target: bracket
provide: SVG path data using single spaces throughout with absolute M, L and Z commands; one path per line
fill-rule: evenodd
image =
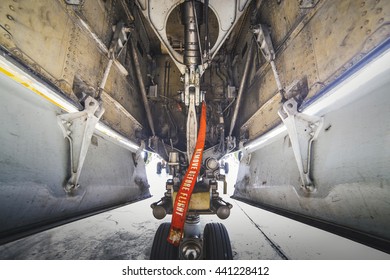
M 65 138 L 68 139 L 70 147 L 70 171 L 71 175 L 63 189 L 68 193 L 70 193 L 79 187 L 78 183 L 84 162 L 91 140 L 96 125 L 104 112 L 104 108 L 102 108 L 98 101 L 89 96 L 85 100 L 85 109 L 79 112 L 62 114 L 57 117 L 61 129 Z
M 272 42 L 270 34 L 270 28 L 264 24 L 260 24 L 253 27 L 252 32 L 256 35 L 256 40 L 260 49 L 260 50 L 267 62 L 270 62 L 275 60 L 275 53 Z
M 195 106 L 199 106 L 204 99 L 204 94 L 200 89 L 200 80 L 201 74 L 200 76 L 199 70 L 194 67 L 190 66 L 192 67 L 187 68 L 184 77 L 184 98 L 183 102 L 184 102 L 186 106 L 190 106 L 191 100 L 190 102 L 191 97 L 190 96 L 191 94 L 195 94 L 194 98 L 195 102 Z
M 124 27 L 124 23 L 121 21 L 113 28 L 114 34 L 108 52 L 109 61 L 104 72 L 103 77 L 98 89 L 98 99 L 100 99 L 105 87 L 112 65 L 115 61 L 121 73 L 127 76 L 128 74 L 127 70 L 117 61 L 117 59 L 124 48 L 124 47 L 128 40 L 128 36 L 127 35 L 128 29 Z
M 282 100 L 285 100 L 284 92 L 285 92 L 281 82 L 279 74 L 276 67 L 275 60 L 275 51 L 273 46 L 272 43 L 270 32 L 270 27 L 267 26 L 263 24 L 260 24 L 253 27 L 252 31 L 256 37 L 256 41 L 260 50 L 267 62 L 269 62 L 271 66 L 277 86 L 278 90 L 282 97 Z
M 286 127 L 289 135 L 294 154 L 298 167 L 302 183 L 302 187 L 308 191 L 314 191 L 315 189 L 311 176 L 311 156 L 312 158 L 311 148 L 313 141 L 317 138 L 323 123 L 323 117 L 311 116 L 298 112 L 298 105 L 295 99 L 291 98 L 284 103 L 278 112 L 279 115 Z

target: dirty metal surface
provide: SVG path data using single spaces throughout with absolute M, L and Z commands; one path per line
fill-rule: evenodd
M 115 1 L 82 1 L 82 5 L 67 5 L 65 1 L 38 1 L 33 4 L 29 1 L 7 1 L 0 2 L 0 22 L 2 29 L 0 33 L 0 44 L 7 51 L 37 74 L 52 84 L 69 97 L 77 101 L 81 94 L 76 88 L 84 87 L 89 88 L 89 94 L 94 94 L 103 76 L 104 70 L 108 62 L 108 58 L 104 50 L 109 45 L 113 31 L 112 27 L 120 18 L 127 19 L 121 2 Z M 118 102 L 126 109 L 127 113 L 117 108 L 113 102 L 103 102 L 106 112 L 103 117 L 103 121 L 134 141 L 139 140 L 135 138 L 136 130 L 145 125 L 143 107 L 138 96 L 138 90 L 131 71 L 132 59 L 125 50 L 117 61 L 130 72 L 129 77 L 120 72 L 118 67 L 112 67 L 105 90 L 105 92 Z
M 57 120 L 57 115 L 61 114 L 61 109 L 46 100 L 39 95 L 1 73 L 0 78 L 0 94 L 2 98 L 0 105 L 0 127 L 2 132 L 0 136 L 0 186 L 1 190 L 0 201 L 0 242 L 11 239 L 27 231 L 88 213 L 146 198 L 150 196 L 143 160 L 135 161 L 132 152 L 98 136 L 93 136 L 85 160 L 79 182 L 81 187 L 71 195 L 67 195 L 63 188 L 69 175 L 69 145 L 63 136 Z
M 282 83 L 286 88 L 296 79 L 307 76 L 309 85 L 309 93 L 307 99 L 311 98 L 361 60 L 371 51 L 390 36 L 390 2 L 377 0 L 363 1 L 331 1 L 321 0 L 312 8 L 299 9 L 298 3 L 291 1 L 281 1 L 280 6 L 274 1 L 264 1 L 262 5 L 264 13 L 260 20 L 271 26 L 273 43 L 276 50 L 276 64 L 280 74 Z M 273 79 L 271 67 L 264 62 L 258 70 L 247 89 L 246 96 L 242 105 L 243 113 L 239 121 L 241 125 L 241 131 L 247 131 L 251 140 L 263 134 L 280 122 L 275 110 L 267 111 L 270 103 L 276 98 L 277 88 Z M 284 9 L 284 5 L 292 5 Z
M 388 118 L 390 101 L 387 91 L 389 84 L 388 67 L 385 72 L 351 91 L 350 97 L 361 94 L 359 98 L 342 105 L 334 104 L 334 108 L 324 115 L 324 123 L 312 148 L 312 159 L 311 164 L 315 189 L 314 191 L 305 191 L 301 186 L 297 165 L 295 161 L 290 139 L 286 132 L 272 142 L 250 153 L 250 160 L 241 163 L 234 196 L 239 199 L 243 199 L 261 207 L 280 210 L 284 213 L 292 213 L 338 227 L 338 231 L 350 238 L 356 238 L 360 241 L 385 252 L 390 252 L 390 224 L 387 218 L 390 214 L 390 208 L 387 201 L 390 196 L 390 181 L 388 169 L 390 165 L 389 142 L 390 123 L 382 120 Z

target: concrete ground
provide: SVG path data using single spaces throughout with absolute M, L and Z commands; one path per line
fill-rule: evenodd
M 141 260 L 148 259 L 150 253 L 155 231 L 161 222 L 170 221 L 171 215 L 160 221 L 156 220 L 152 215 L 150 204 L 160 199 L 165 187 L 166 175 L 156 175 L 153 160 L 149 172 L 149 182 L 151 186 L 152 198 L 83 219 L 55 228 L 0 246 L 0 259 L 41 259 L 45 260 L 60 259 L 102 259 Z M 230 237 L 233 251 L 234 259 L 261 259 L 265 260 L 294 259 L 390 259 L 390 255 L 332 234 L 231 199 L 227 195 L 224 199 L 234 204 L 231 215 L 227 220 L 221 221 L 217 216 L 202 216 L 200 221 L 203 225 L 209 222 L 222 222 L 228 230 Z M 235 162 L 230 167 L 229 182 L 235 182 L 234 174 Z M 230 194 L 234 188 L 228 185 Z

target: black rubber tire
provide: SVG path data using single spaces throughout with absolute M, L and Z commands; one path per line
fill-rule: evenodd
M 220 223 L 209 223 L 205 225 L 204 234 L 204 240 L 205 260 L 233 260 L 233 255 L 229 236 L 225 226 Z
M 170 223 L 162 223 L 158 228 L 157 230 L 154 238 L 150 256 L 151 261 L 152 260 L 176 260 L 178 259 L 179 251 L 178 247 L 176 247 L 166 241 L 169 233 L 170 227 Z
M 161 174 L 162 168 L 162 163 L 160 162 L 157 163 L 157 168 L 156 172 L 157 174 Z

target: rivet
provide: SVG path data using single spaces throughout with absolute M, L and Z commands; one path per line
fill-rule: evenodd
M 382 18 L 380 19 L 379 19 L 378 23 L 380 24 L 384 22 L 384 19 Z
M 366 32 L 367 35 L 371 33 L 371 30 L 369 28 Z
M 9 30 L 10 28 L 11 27 L 7 24 L 5 24 L 5 28 Z
M 382 12 L 383 9 L 382 8 L 378 8 L 377 10 L 376 8 L 376 13 L 378 14 Z
M 7 39 L 11 39 L 10 35 L 8 34 L 4 34 L 4 37 Z
M 363 7 L 365 6 L 365 2 L 362 2 L 360 6 Z
M 8 19 L 13 21 L 14 19 L 11 15 L 7 15 L 7 17 Z
M 9 6 L 10 10 L 14 11 L 16 9 L 11 5 Z
M 363 11 L 362 14 L 362 16 L 365 16 L 367 13 L 367 11 Z
M 364 23 L 366 26 L 369 22 L 369 20 L 365 20 Z

